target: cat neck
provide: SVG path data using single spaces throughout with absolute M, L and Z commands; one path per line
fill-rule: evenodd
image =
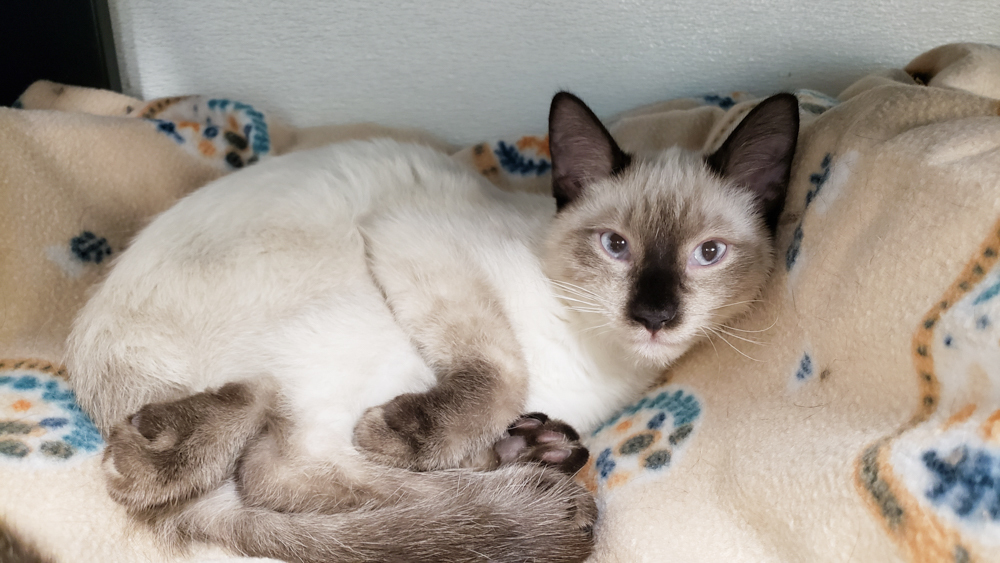
M 669 366 L 662 364 L 654 364 L 642 358 L 636 357 L 625 345 L 612 335 L 607 333 L 603 334 L 594 322 L 585 315 L 571 310 L 567 310 L 567 324 L 574 335 L 580 348 L 589 358 L 602 378 L 611 378 L 606 387 L 619 388 L 630 398 L 634 398 L 654 384 L 664 373 Z
M 662 376 L 665 366 L 653 366 L 638 360 L 612 338 L 594 329 L 594 324 L 575 311 L 570 310 L 553 294 L 554 307 L 559 323 L 548 330 L 535 332 L 536 341 L 526 344 L 529 368 L 533 373 L 527 411 L 542 410 L 573 425 L 582 434 L 587 434 L 605 420 L 635 400 Z

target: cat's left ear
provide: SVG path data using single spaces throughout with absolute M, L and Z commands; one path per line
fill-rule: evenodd
M 580 196 L 589 183 L 612 176 L 631 164 L 631 157 L 620 148 L 598 118 L 581 99 L 567 92 L 559 92 L 552 100 L 549 117 L 549 145 L 552 164 L 553 195 L 560 210 Z
M 797 99 L 792 94 L 778 94 L 764 100 L 751 110 L 717 151 L 706 158 L 707 163 L 714 171 L 755 195 L 759 204 L 759 210 L 772 234 L 775 230 L 784 205 L 799 128 L 799 116 Z

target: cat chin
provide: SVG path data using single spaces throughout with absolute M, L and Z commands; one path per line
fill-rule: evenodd
M 692 346 L 693 338 L 659 332 L 653 335 L 644 330 L 636 336 L 631 346 L 634 354 L 642 363 L 652 367 L 665 367 L 672 363 Z

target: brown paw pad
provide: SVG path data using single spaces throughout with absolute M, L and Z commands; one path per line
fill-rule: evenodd
M 574 474 L 585 464 L 589 456 L 589 452 L 579 441 L 579 435 L 571 426 L 541 413 L 530 413 L 522 416 L 510 425 L 505 436 L 494 445 L 494 451 L 502 465 L 518 462 L 535 462 L 554 467 L 567 474 Z

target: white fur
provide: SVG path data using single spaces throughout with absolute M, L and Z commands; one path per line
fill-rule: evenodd
M 540 260 L 545 233 L 555 211 L 551 197 L 503 192 L 442 154 L 426 148 L 383 141 L 329 146 L 276 159 L 221 179 L 197 191 L 154 220 L 116 262 L 109 275 L 82 312 L 71 336 L 69 362 L 79 400 L 105 432 L 146 403 L 167 400 L 261 375 L 274 376 L 298 421 L 296 443 L 312 456 L 333 461 L 356 455 L 351 444 L 352 428 L 365 409 L 405 392 L 428 389 L 435 376 L 394 318 L 382 293 L 392 285 L 395 270 L 417 267 L 436 283 L 453 283 L 460 292 L 465 275 L 487 281 L 512 325 L 528 365 L 529 394 L 525 411 L 541 410 L 586 432 L 649 385 L 662 366 L 638 367 L 631 355 L 583 340 L 579 315 L 569 312 L 543 274 Z M 419 295 L 387 294 L 394 306 L 423 307 Z M 375 284 L 368 264 L 376 266 L 381 287 Z M 366 249 L 378 260 L 366 261 Z

